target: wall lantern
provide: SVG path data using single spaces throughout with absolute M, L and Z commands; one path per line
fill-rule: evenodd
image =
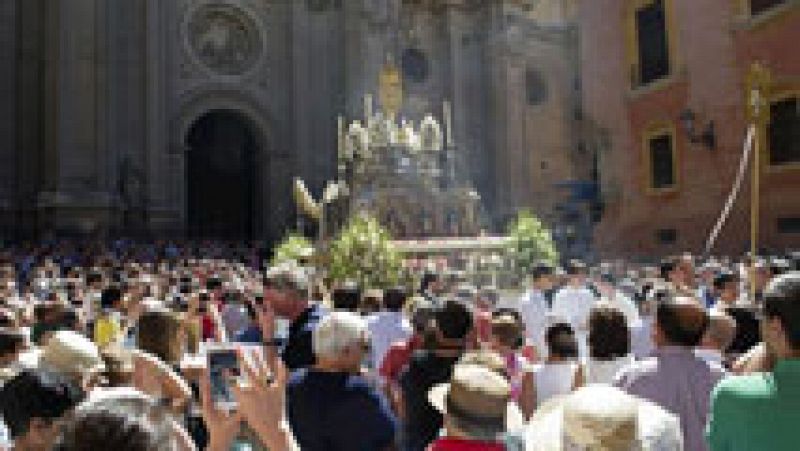
M 702 144 L 710 150 L 716 149 L 716 142 L 715 125 L 713 120 L 709 121 L 702 130 L 698 132 L 696 124 L 696 115 L 692 110 L 687 108 L 681 112 L 679 118 L 682 123 L 687 134 L 687 137 L 692 144 Z

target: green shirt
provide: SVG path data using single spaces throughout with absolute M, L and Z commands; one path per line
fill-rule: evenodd
M 712 394 L 711 414 L 707 431 L 707 437 L 710 449 L 714 451 L 741 450 L 765 450 L 776 451 L 800 449 L 800 359 L 781 360 L 772 373 L 763 373 L 746 376 L 731 377 L 720 382 Z

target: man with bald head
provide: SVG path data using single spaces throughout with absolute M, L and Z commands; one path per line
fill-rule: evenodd
M 737 326 L 735 320 L 729 315 L 722 310 L 712 309 L 709 313 L 709 325 L 698 347 L 695 352 L 699 357 L 708 362 L 724 365 L 725 359 L 725 353 L 732 343 L 736 335 Z
M 663 301 L 657 306 L 653 337 L 656 350 L 650 358 L 637 362 L 622 370 L 616 377 L 615 385 L 632 395 L 652 401 L 680 418 L 685 449 L 701 451 L 708 449 L 704 437 L 704 430 L 709 410 L 710 393 L 719 380 L 726 375 L 721 365 L 704 361 L 693 352 L 700 343 L 709 325 L 709 317 L 704 308 L 694 298 L 682 297 Z

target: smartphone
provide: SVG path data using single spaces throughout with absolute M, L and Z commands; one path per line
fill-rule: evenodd
M 222 345 L 220 346 L 210 346 L 205 349 L 210 379 L 211 398 L 214 403 L 222 408 L 235 409 L 236 405 L 236 400 L 231 386 L 236 383 L 241 376 L 241 370 L 236 346 Z

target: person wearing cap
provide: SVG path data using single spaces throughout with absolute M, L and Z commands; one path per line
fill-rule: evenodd
M 509 382 L 499 373 L 483 365 L 469 364 L 456 364 L 449 382 L 433 386 L 428 393 L 428 400 L 443 416 L 444 435 L 430 444 L 427 451 L 506 451 L 510 449 L 506 441 L 508 413 L 510 408 L 511 398 Z
M 708 326 L 708 315 L 704 308 L 693 298 L 678 297 L 660 302 L 657 308 L 654 335 L 656 350 L 651 357 L 635 363 L 621 370 L 613 384 L 632 395 L 652 401 L 680 418 L 685 449 L 701 451 L 707 449 L 703 431 L 708 417 L 710 394 L 715 385 L 727 374 L 724 368 L 716 364 L 710 364 L 695 355 L 694 348 L 698 346 Z
M 587 271 L 586 265 L 579 261 L 573 261 L 567 266 L 568 283 L 557 292 L 554 298 L 551 313 L 558 321 L 564 321 L 570 324 L 575 332 L 579 347 L 579 354 L 582 359 L 588 356 L 588 322 L 591 309 L 597 301 L 595 294 L 588 288 L 586 279 Z
M 546 353 L 545 333 L 548 325 L 549 308 L 545 293 L 553 288 L 553 276 L 555 269 L 547 263 L 540 262 L 533 267 L 530 274 L 531 286 L 525 293 L 519 303 L 519 308 L 524 326 L 527 342 L 534 348 L 537 359 L 543 359 Z
M 712 395 L 711 412 L 707 432 L 708 443 L 711 450 L 770 450 L 781 451 L 798 449 L 797 428 L 800 423 L 800 272 L 791 272 L 772 281 L 765 290 L 762 327 L 767 352 L 774 357 L 774 365 L 771 371 L 745 376 L 735 376 L 722 381 L 715 389 Z

